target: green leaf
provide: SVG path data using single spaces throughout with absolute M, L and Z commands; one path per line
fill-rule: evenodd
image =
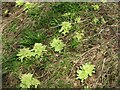
M 51 47 L 55 49 L 55 51 L 60 52 L 61 52 L 61 51 L 65 45 L 61 40 L 58 39 L 60 38 L 54 38 L 52 42 L 50 43 Z
M 94 17 L 92 21 L 94 24 L 99 24 L 99 22 L 100 22 L 98 18 Z
M 22 63 L 23 59 L 32 57 L 33 56 L 33 52 L 30 52 L 32 51 L 28 48 L 23 48 L 22 50 L 21 48 L 17 55 L 18 57 L 21 61 Z
M 82 18 L 78 17 L 76 19 L 75 17 L 75 22 L 78 23 L 80 23 L 81 19 Z
M 77 70 L 77 79 L 80 79 L 81 81 L 82 82 L 88 78 L 88 76 L 92 76 L 92 73 L 95 73 L 94 68 L 95 70 L 95 65 L 91 65 L 90 63 L 86 63 L 85 65 L 80 66 L 80 69 L 82 70 Z
M 33 49 L 30 50 L 29 48 L 25 48 L 21 49 L 20 50 L 17 55 L 18 57 L 21 61 L 22 63 L 23 61 L 23 59 L 34 57 L 35 59 L 35 57 L 38 58 L 43 55 L 43 52 L 47 51 L 45 50 L 46 46 L 45 46 L 40 43 L 35 43 Z
M 72 27 L 71 23 L 67 22 L 62 22 L 61 26 L 62 24 L 62 26 L 59 32 L 60 32 L 65 35 L 67 33 L 69 33 L 69 31 Z
M 29 9 L 30 10 L 36 6 L 36 4 L 27 2 L 24 4 L 24 12 L 26 9 L 26 13 Z
M 92 76 L 92 73 L 95 73 L 94 68 L 95 70 L 94 66 L 95 68 L 95 65 L 90 65 L 90 63 L 86 63 L 85 66 L 84 64 L 82 68 L 85 72 L 86 70 L 86 73 L 90 76 Z
M 96 5 L 92 5 L 93 9 L 95 10 L 99 10 L 99 5 L 97 3 Z
M 36 80 L 38 79 L 33 78 L 33 74 L 27 73 L 29 74 L 23 74 L 21 78 L 20 79 L 21 82 L 20 85 L 21 88 L 30 88 L 31 86 L 35 86 L 36 89 L 37 87 L 40 83 L 40 81 Z
M 46 46 L 45 46 L 40 43 L 35 43 L 34 47 L 33 47 L 32 51 L 34 51 L 35 55 L 39 56 L 38 57 L 42 56 L 43 52 L 47 50 L 45 50 Z
M 84 33 L 82 32 L 75 32 L 75 34 L 73 38 L 78 40 L 78 41 L 82 39 L 84 35 Z
M 88 76 L 86 72 L 82 70 L 78 70 L 77 72 L 78 74 L 77 75 L 77 79 L 81 79 L 81 82 L 84 82 L 82 81 L 88 78 Z
M 21 6 L 24 4 L 23 0 L 16 0 L 16 6 L 20 7 Z

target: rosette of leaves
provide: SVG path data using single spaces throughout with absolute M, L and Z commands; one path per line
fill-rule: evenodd
M 44 51 L 46 51 L 45 47 L 46 49 L 46 46 L 41 44 L 42 43 L 35 43 L 35 44 L 32 50 L 33 51 L 35 56 L 38 57 L 42 56 Z
M 95 25 L 100 23 L 100 20 L 96 17 L 94 17 L 92 21 L 92 23 L 96 24 Z
M 82 18 L 79 17 L 75 18 L 75 23 L 80 23 L 81 19 Z
M 95 65 L 91 65 L 90 63 L 86 63 L 85 65 L 80 66 L 80 70 L 77 70 L 77 79 L 80 79 L 81 81 L 82 82 L 88 78 L 88 77 L 93 75 L 91 74 L 96 72 L 94 71 L 95 69 Z
M 21 49 L 20 50 L 17 55 L 18 57 L 21 61 L 22 63 L 23 61 L 23 59 L 27 59 L 32 57 L 36 58 L 34 57 L 38 58 L 43 55 L 43 52 L 47 50 L 45 50 L 46 46 L 45 46 L 40 43 L 35 43 L 33 49 L 30 50 L 29 48 L 25 48 Z
M 64 35 L 67 33 L 69 33 L 69 31 L 72 27 L 71 23 L 69 22 L 62 22 L 61 26 L 62 26 L 60 30 L 58 31 L 60 32 Z
M 16 6 L 20 7 L 23 6 L 24 3 L 23 0 L 16 0 L 15 3 L 16 1 Z
M 33 56 L 34 53 L 32 52 L 31 51 L 29 48 L 23 48 L 22 50 L 21 48 L 17 55 L 18 57 L 21 61 L 22 63 L 23 61 L 23 59 L 29 58 Z
M 33 79 L 33 74 L 27 73 L 29 74 L 23 74 L 21 78 L 20 79 L 21 82 L 20 85 L 21 88 L 31 88 L 29 87 L 34 86 L 36 89 L 37 87 L 40 83 L 40 81 L 34 78 Z
M 55 49 L 56 52 L 61 52 L 61 51 L 65 45 L 62 41 L 63 40 L 59 40 L 59 38 L 54 38 L 52 42 L 50 43 L 51 47 Z
M 73 38 L 78 40 L 79 41 L 83 38 L 84 34 L 83 32 L 75 32 L 75 34 Z
M 99 10 L 100 6 L 97 4 L 93 5 L 92 6 L 94 10 Z

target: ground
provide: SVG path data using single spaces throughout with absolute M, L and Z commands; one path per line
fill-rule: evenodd
M 3 60 L 2 66 L 3 72 L 2 76 L 3 80 L 3 88 L 20 88 L 20 78 L 22 74 L 31 73 L 37 78 L 40 82 L 39 88 L 56 88 L 54 87 L 61 88 L 114 88 L 120 88 L 120 82 L 118 50 L 119 50 L 118 45 L 118 18 L 119 20 L 118 13 L 119 15 L 118 8 L 118 3 L 92 3 L 88 2 L 88 3 L 83 2 L 75 3 L 64 3 L 66 2 L 60 3 L 35 3 L 36 6 L 33 8 L 28 8 L 26 11 L 24 6 L 19 6 L 21 7 L 16 6 L 15 7 L 16 3 L 3 3 L 3 22 L 1 26 L 2 34 L 2 44 L 3 48 L 2 55 Z M 22 62 L 18 59 L 17 55 L 20 49 L 24 48 L 28 48 L 32 49 L 35 43 L 41 43 L 46 46 L 47 51 L 41 58 L 36 60 L 35 58 L 27 59 Z M 89 62 L 95 66 L 95 72 L 82 83 L 81 80 L 76 79 L 77 77 L 77 70 L 83 65 Z M 58 38 L 62 40 L 65 45 L 61 52 L 56 52 L 54 48 L 52 48 L 50 44 L 53 38 Z M 69 22 L 72 24 L 72 28 L 68 33 L 64 35 L 59 31 L 61 28 L 61 22 Z M 80 40 L 74 38 L 75 32 L 79 32 L 83 34 L 82 38 L 78 36 Z M 78 21 L 75 22 L 76 18 L 79 18 Z M 10 12 L 5 13 L 6 9 Z M 66 17 L 65 14 L 69 14 Z

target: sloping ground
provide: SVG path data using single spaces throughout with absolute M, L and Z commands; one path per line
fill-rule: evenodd
M 83 88 L 87 87 L 92 88 L 96 88 L 98 87 L 103 88 L 120 87 L 119 69 L 118 46 L 118 3 L 97 3 L 101 7 L 97 10 L 93 9 L 92 5 L 96 5 L 96 3 L 41 3 L 35 8 L 31 9 L 27 12 L 23 11 L 23 7 L 22 7 L 3 21 L 1 30 L 3 30 L 3 88 L 15 87 L 19 87 L 20 82 L 19 78 L 21 74 L 28 73 L 33 73 L 34 75 L 41 83 L 38 87 L 46 88 L 48 87 L 52 88 L 56 87 L 61 88 Z M 28 47 L 32 48 L 35 43 L 41 43 L 47 46 L 47 53 L 43 56 L 42 60 L 33 60 L 21 62 L 21 61 L 17 59 L 16 55 L 19 51 L 19 49 L 24 47 Z M 79 68 L 79 67 L 87 62 L 91 62 L 95 67 L 95 74 L 88 78 L 82 83 L 76 79 L 77 74 L 76 72 Z M 49 42 L 55 37 L 59 37 L 66 45 L 61 53 L 56 52 L 51 48 Z M 69 21 L 73 23 L 73 27 L 71 31 L 65 36 L 59 33 L 60 27 L 59 25 L 65 21 Z M 84 30 L 84 36 L 80 42 L 73 40 L 74 32 Z M 74 25 L 74 21 L 76 17 L 81 17 L 81 22 Z M 93 19 L 96 17 L 101 21 L 104 17 L 104 21 L 94 23 Z M 72 15 L 66 17 L 62 15 L 66 13 L 71 13 Z

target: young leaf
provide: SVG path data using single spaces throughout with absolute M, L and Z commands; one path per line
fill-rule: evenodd
M 78 40 L 78 41 L 82 39 L 84 35 L 84 33 L 82 32 L 75 32 L 75 36 L 73 38 Z
M 91 65 L 90 63 L 86 63 L 85 65 L 80 66 L 80 69 L 82 70 L 77 70 L 77 79 L 79 79 L 81 80 L 82 83 L 84 79 L 85 80 L 89 77 L 87 76 L 92 76 L 92 73 L 95 73 L 94 68 L 95 70 L 95 65 Z
M 40 81 L 36 80 L 38 79 L 33 78 L 33 74 L 27 73 L 29 74 L 23 74 L 21 78 L 20 79 L 21 82 L 20 85 L 21 88 L 30 88 L 31 86 L 35 86 L 36 89 L 37 87 L 40 83 Z
M 40 43 L 35 43 L 34 47 L 33 47 L 32 51 L 34 51 L 35 55 L 38 55 L 36 56 L 40 57 L 44 51 L 47 51 L 45 50 L 46 46 L 45 46 Z
M 93 9 L 95 10 L 99 10 L 99 5 L 97 3 L 96 5 L 92 5 Z
M 69 31 L 72 27 L 71 23 L 67 22 L 64 22 L 61 24 L 62 26 L 59 32 L 63 32 L 61 33 L 65 35 L 67 33 L 69 33 Z
M 28 48 L 23 48 L 22 50 L 21 48 L 17 55 L 18 57 L 21 61 L 22 63 L 23 61 L 23 59 L 27 58 L 31 58 L 29 57 L 33 56 L 33 52 L 30 52 L 32 51 Z
M 60 52 L 61 52 L 61 51 L 65 45 L 61 40 L 58 39 L 60 38 L 54 38 L 52 42 L 50 43 L 51 47 L 55 49 L 55 51 Z
M 98 24 L 100 22 L 98 18 L 94 17 L 92 21 L 94 24 Z
M 16 6 L 20 7 L 21 6 L 24 4 L 23 0 L 16 0 Z
M 78 23 L 80 23 L 81 18 L 80 17 L 76 17 L 78 18 L 75 18 L 75 22 Z

